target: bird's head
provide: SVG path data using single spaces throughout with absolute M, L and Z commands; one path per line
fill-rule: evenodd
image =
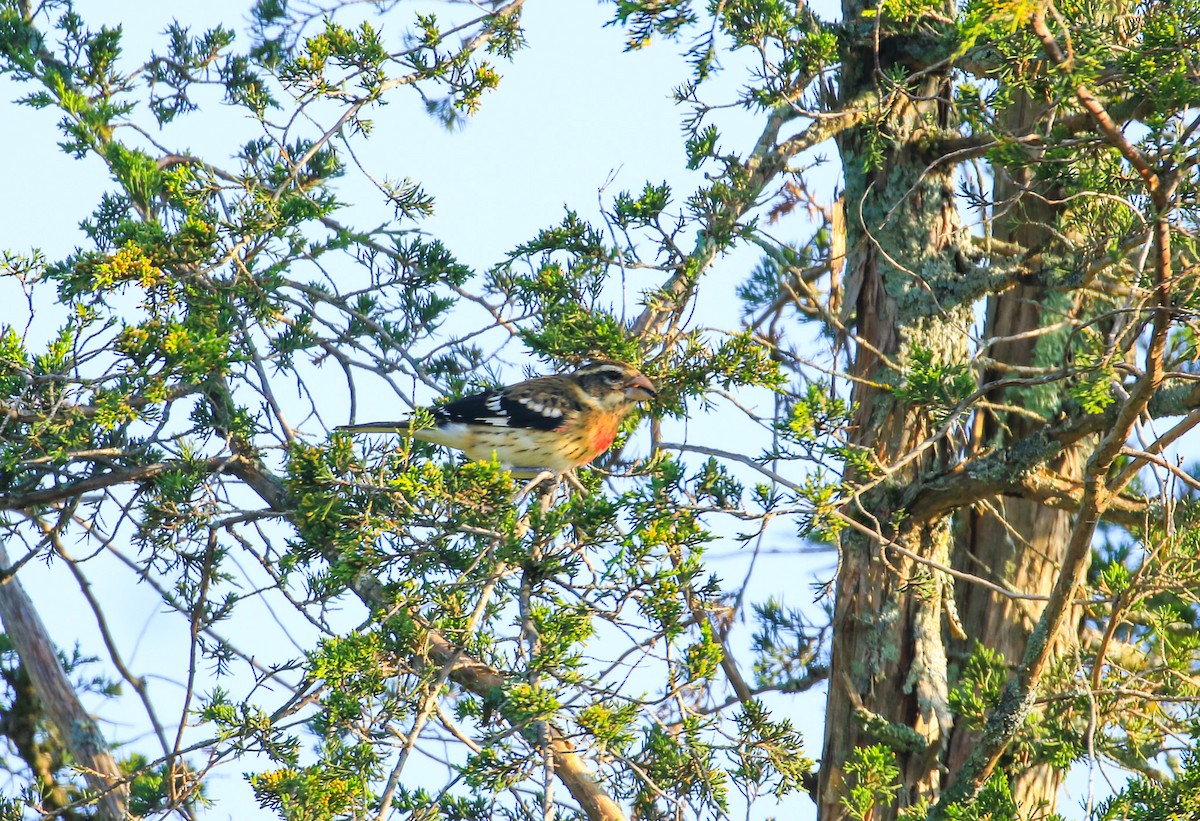
M 607 412 L 628 412 L 636 403 L 655 398 L 657 394 L 654 384 L 637 369 L 625 363 L 605 360 L 593 362 L 583 365 L 572 374 L 584 391 L 596 400 Z

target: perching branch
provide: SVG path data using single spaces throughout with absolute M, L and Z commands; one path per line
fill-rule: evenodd
M 62 742 L 77 762 L 87 783 L 96 793 L 97 818 L 103 821 L 123 821 L 128 817 L 127 806 L 129 790 L 102 734 L 79 700 L 59 660 L 53 644 L 33 604 L 15 574 L 0 582 L 0 621 L 26 669 L 50 720 L 58 730 Z M 0 568 L 7 572 L 9 561 L 5 545 L 0 541 Z

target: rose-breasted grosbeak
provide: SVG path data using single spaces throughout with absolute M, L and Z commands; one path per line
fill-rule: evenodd
M 513 385 L 468 396 L 429 409 L 435 423 L 432 428 L 413 428 L 410 420 L 347 425 L 337 429 L 352 432 L 397 432 L 411 435 L 417 439 L 461 450 L 471 459 L 495 459 L 515 469 L 546 469 L 561 472 L 586 464 L 611 447 L 620 423 L 636 404 L 658 395 L 652 381 L 630 365 L 614 361 L 599 361 L 584 365 L 571 373 L 537 377 Z

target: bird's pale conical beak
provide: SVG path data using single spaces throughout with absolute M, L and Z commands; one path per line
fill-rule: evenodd
M 639 402 L 655 398 L 658 395 L 654 385 L 646 376 L 639 374 L 628 383 L 625 393 L 626 397 L 632 401 Z

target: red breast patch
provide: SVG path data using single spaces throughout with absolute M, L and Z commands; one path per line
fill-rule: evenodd
M 615 439 L 617 430 L 617 420 L 610 416 L 601 419 L 597 425 L 592 440 L 592 447 L 595 455 L 602 453 L 610 447 Z

